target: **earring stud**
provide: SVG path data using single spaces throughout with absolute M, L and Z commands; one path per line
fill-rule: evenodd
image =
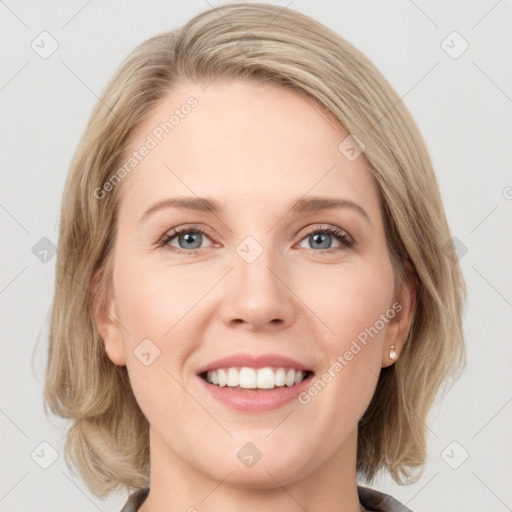
M 397 354 L 395 350 L 395 346 L 393 345 L 390 347 L 389 356 L 392 360 L 395 360 L 397 358 Z

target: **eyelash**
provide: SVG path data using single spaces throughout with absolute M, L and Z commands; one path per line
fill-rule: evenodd
M 302 240 L 312 234 L 317 233 L 326 233 L 334 235 L 335 238 L 342 243 L 345 247 L 340 247 L 323 250 L 314 249 L 310 248 L 306 249 L 315 253 L 322 253 L 327 255 L 332 254 L 345 249 L 351 248 L 355 245 L 355 241 L 343 230 L 339 228 L 328 226 L 320 228 L 318 227 L 309 228 L 301 239 Z M 178 253 L 192 255 L 202 252 L 205 249 L 196 249 L 187 251 L 168 245 L 171 240 L 180 235 L 188 233 L 203 234 L 211 238 L 213 238 L 210 233 L 202 228 L 193 226 L 185 226 L 181 227 L 175 228 L 170 232 L 167 232 L 160 240 L 158 243 L 158 247 L 173 251 Z

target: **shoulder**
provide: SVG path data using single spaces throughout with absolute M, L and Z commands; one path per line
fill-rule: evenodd
M 374 512 L 414 512 L 408 508 L 390 495 L 381 492 L 370 488 L 358 485 L 358 494 L 360 502 L 365 508 Z M 149 492 L 149 488 L 142 488 L 131 494 L 120 512 L 136 512 L 145 500 Z
M 139 489 L 130 495 L 127 501 L 120 512 L 136 512 L 142 504 L 146 498 L 149 492 L 149 488 L 143 488 Z
M 360 502 L 363 506 L 366 509 L 373 512 L 414 512 L 408 508 L 390 495 L 381 492 L 364 486 L 358 485 L 358 494 Z

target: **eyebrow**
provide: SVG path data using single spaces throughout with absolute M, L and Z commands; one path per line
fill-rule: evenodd
M 361 214 L 370 225 L 372 225 L 369 215 L 360 205 L 351 200 L 340 198 L 333 198 L 318 196 L 310 196 L 308 197 L 295 200 L 289 206 L 286 214 L 328 210 L 335 209 L 349 208 L 354 210 Z M 163 209 L 174 208 L 182 208 L 195 211 L 217 214 L 222 211 L 222 207 L 219 202 L 211 198 L 191 197 L 177 197 L 161 200 L 154 204 L 141 215 L 140 221 L 144 221 L 152 214 Z

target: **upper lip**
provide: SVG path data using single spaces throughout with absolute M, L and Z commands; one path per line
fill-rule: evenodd
M 198 369 L 197 374 L 201 374 L 208 371 L 213 371 L 220 368 L 235 367 L 248 367 L 252 368 L 275 367 L 293 368 L 293 369 L 313 372 L 308 366 L 288 357 L 277 354 L 252 355 L 248 354 L 238 353 L 213 361 Z

